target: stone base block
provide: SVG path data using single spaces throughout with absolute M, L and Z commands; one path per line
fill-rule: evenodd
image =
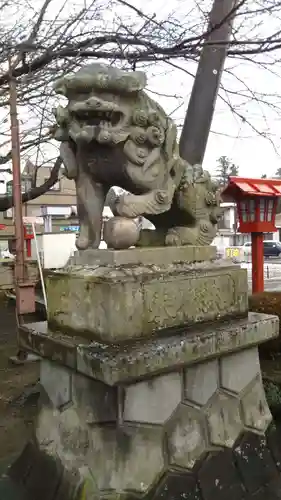
M 153 247 L 123 250 L 99 249 L 92 249 L 81 251 L 77 251 L 71 259 L 69 265 L 87 265 L 91 266 L 100 265 L 126 266 L 131 265 L 167 265 L 177 263 L 182 263 L 191 264 L 197 262 L 202 262 L 215 260 L 216 256 L 216 247 L 212 246 L 194 246 L 172 247 Z
M 247 316 L 248 298 L 247 271 L 225 261 L 211 261 L 194 264 L 179 263 L 144 265 L 139 264 L 123 266 L 109 265 L 105 266 L 99 265 L 94 266 L 84 265 L 71 267 L 62 271 L 56 272 L 49 276 L 47 284 L 48 302 L 48 321 L 51 326 L 65 332 L 84 336 L 91 339 L 112 343 L 155 335 L 163 330 L 182 326 L 223 319 L 228 317 Z
M 224 356 L 145 380 L 119 386 L 112 387 L 45 360 L 41 364 L 42 404 L 36 431 L 37 448 L 33 450 L 34 455 L 33 464 L 26 469 L 27 458 L 18 463 L 11 469 L 11 475 L 25 483 L 30 499 L 42 500 L 42 492 L 38 487 L 38 477 L 47 482 L 53 496 L 43 497 L 49 500 L 132 499 L 169 500 L 173 498 L 184 498 L 190 500 L 215 500 L 277 499 L 280 492 L 281 450 L 281 438 L 267 429 L 272 418 L 265 399 L 261 378 L 257 346 L 236 353 Z M 55 496 L 60 489 L 65 489 L 68 496 Z

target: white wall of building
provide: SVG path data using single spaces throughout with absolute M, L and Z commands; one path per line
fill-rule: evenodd
M 235 208 L 236 204 L 231 202 L 227 203 L 221 203 L 221 206 L 224 210 L 223 218 L 224 218 L 226 228 L 233 230 L 235 222 Z
M 217 234 L 212 243 L 212 245 L 216 246 L 219 249 L 225 248 L 226 247 L 231 246 L 232 242 L 231 241 L 231 236 L 219 234 Z
M 75 243 L 76 239 L 76 234 L 71 232 L 68 233 L 65 232 L 61 233 L 50 233 L 38 235 L 36 239 L 37 241 L 40 258 L 42 265 L 43 269 L 56 269 L 64 267 L 67 263 L 69 259 L 76 249 Z M 36 253 L 35 240 L 32 240 L 32 258 L 36 260 Z

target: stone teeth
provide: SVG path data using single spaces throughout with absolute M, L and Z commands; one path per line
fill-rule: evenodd
M 107 121 L 102 121 L 100 122 L 100 126 L 101 126 L 106 129 L 110 128 L 111 127 L 111 123 Z
M 113 111 L 100 110 L 99 112 L 97 109 L 95 116 L 99 118 L 103 118 L 102 122 L 105 127 L 106 123 L 108 126 L 108 123 L 107 122 L 111 120 L 113 116 Z M 105 122 L 105 119 L 108 120 L 106 121 Z

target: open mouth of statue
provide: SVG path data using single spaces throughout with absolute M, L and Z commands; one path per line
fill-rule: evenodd
M 85 121 L 87 125 L 96 126 L 107 126 L 115 127 L 121 121 L 123 116 L 121 112 L 115 111 L 110 111 L 102 110 L 98 111 L 94 110 L 92 111 L 81 111 L 78 113 L 76 113 L 78 119 Z

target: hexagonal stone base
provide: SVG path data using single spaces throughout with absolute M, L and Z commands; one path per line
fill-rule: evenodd
M 264 435 L 272 418 L 264 396 L 257 346 L 249 349 L 143 380 L 135 381 L 129 384 L 110 386 L 44 359 L 41 366 L 42 404 L 36 428 L 37 450 L 36 475 L 42 479 L 41 465 L 47 460 L 46 471 L 64 471 L 64 481 L 72 496 L 58 498 L 62 500 L 101 498 L 111 500 L 117 495 L 119 499 L 152 497 L 156 500 L 169 492 L 171 498 L 175 497 L 181 489 L 189 500 L 242 499 L 245 485 L 250 495 L 256 492 L 256 486 L 261 489 L 274 474 L 275 463 L 269 452 Z M 28 491 L 33 500 L 41 499 L 37 485 Z M 261 466 L 265 469 L 256 477 L 246 457 L 250 457 L 258 471 Z
M 242 434 L 231 449 L 226 449 L 212 452 L 198 463 L 192 470 L 166 468 L 161 476 L 156 479 L 150 489 L 142 495 L 131 492 L 125 494 L 108 491 L 101 496 L 97 490 L 97 486 L 89 468 L 82 466 L 75 471 L 64 465 L 58 456 L 49 457 L 46 453 L 39 451 L 33 444 L 28 444 L 22 454 L 10 469 L 10 478 L 25 491 L 26 497 L 35 500 L 91 500 L 101 498 L 111 500 L 117 499 L 126 500 L 169 500 L 174 499 L 199 500 L 277 500 L 281 498 L 281 477 L 280 463 L 275 456 L 276 448 L 280 457 L 281 447 L 281 441 L 279 432 L 271 428 L 266 434 L 261 436 L 248 432 Z

